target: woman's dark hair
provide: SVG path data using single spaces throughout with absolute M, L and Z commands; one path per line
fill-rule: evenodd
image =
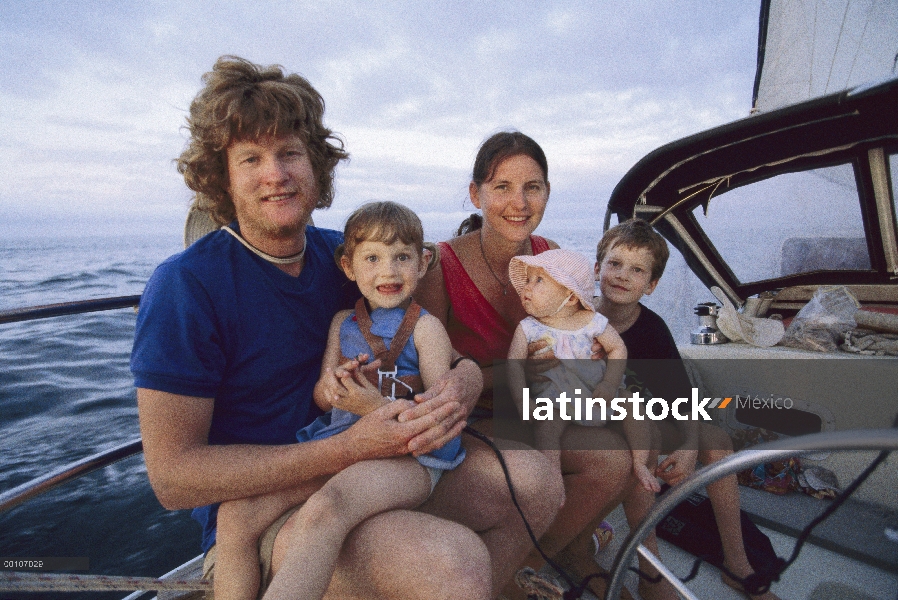
M 478 186 L 489 181 L 494 177 L 496 169 L 505 159 L 519 155 L 524 155 L 533 159 L 541 168 L 544 179 L 548 181 L 548 167 L 545 155 L 540 146 L 530 137 L 520 132 L 514 131 L 498 132 L 490 137 L 480 146 L 473 168 L 472 181 Z
M 498 167 L 503 161 L 514 156 L 522 155 L 530 157 L 539 165 L 545 181 L 548 181 L 548 169 L 547 160 L 541 147 L 532 138 L 518 131 L 505 131 L 494 134 L 484 141 L 477 154 L 474 164 L 472 175 L 472 181 L 475 185 L 479 186 L 493 178 Z M 464 220 L 455 234 L 459 236 L 481 228 L 483 221 L 481 214 L 475 213 Z

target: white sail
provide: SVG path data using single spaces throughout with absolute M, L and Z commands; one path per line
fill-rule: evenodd
M 759 61 L 752 112 L 763 112 L 846 89 L 859 84 L 895 75 L 898 56 L 898 0 L 767 0 L 762 7 L 759 41 Z

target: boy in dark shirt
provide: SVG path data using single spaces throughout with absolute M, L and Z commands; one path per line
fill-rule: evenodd
M 666 242 L 646 221 L 631 219 L 608 230 L 598 244 L 595 271 L 602 295 L 594 299 L 596 310 L 607 318 L 623 339 L 628 351 L 627 382 L 629 391 L 639 391 L 643 398 L 659 397 L 669 401 L 691 395 L 691 384 L 672 335 L 662 318 L 639 302 L 642 297 L 654 291 L 663 273 L 669 254 Z M 654 474 L 672 486 L 678 483 L 694 472 L 697 460 L 707 465 L 732 454 L 732 442 L 724 431 L 717 426 L 693 420 L 678 421 L 670 418 L 656 422 L 662 441 L 661 455 L 668 454 L 656 469 Z M 753 572 L 744 549 L 741 527 L 738 485 L 734 474 L 707 485 L 707 492 L 712 504 L 724 551 L 724 566 L 742 579 Z M 743 591 L 738 583 L 722 574 L 723 581 L 738 590 Z M 752 598 L 775 600 L 777 596 L 769 592 Z

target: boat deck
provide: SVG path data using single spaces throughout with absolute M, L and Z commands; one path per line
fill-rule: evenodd
M 804 546 L 797 560 L 770 589 L 784 600 L 894 600 L 898 595 L 898 572 L 884 570 L 863 561 L 846 556 L 845 549 L 835 552 L 817 542 L 829 545 L 830 531 L 822 535 L 815 535 Z M 703 563 L 696 578 L 687 584 L 696 596 L 704 600 L 745 600 L 745 596 L 723 583 L 718 569 Z M 743 508 L 747 504 L 765 508 L 748 511 L 764 533 L 768 536 L 778 556 L 789 558 L 796 542 L 794 535 L 768 527 L 756 513 L 769 510 L 769 503 L 757 502 L 757 495 L 773 495 L 741 487 Z M 596 562 L 605 569 L 610 569 L 616 552 L 622 545 L 629 531 L 622 509 L 618 507 L 607 519 L 614 526 L 615 536 L 611 546 L 596 555 Z M 678 576 L 686 576 L 692 568 L 695 557 L 662 539 L 658 543 L 663 563 Z M 793 523 L 792 531 L 797 533 L 796 525 L 803 524 L 800 520 L 813 512 L 803 508 L 804 514 L 793 517 L 792 508 L 778 510 Z M 636 589 L 639 582 L 635 573 L 630 573 L 626 583 L 627 590 L 638 600 Z M 898 552 L 898 544 L 892 543 L 889 553 L 894 561 Z M 832 533 L 841 531 L 842 524 L 836 524 Z M 821 504 L 825 502 L 807 496 L 808 500 Z M 587 593 L 584 598 L 594 600 L 595 596 Z M 869 524 L 862 523 L 864 530 L 869 531 Z M 778 528 L 783 529 L 783 524 L 776 524 Z
M 831 517 L 816 529 L 796 561 L 771 588 L 782 599 L 807 600 L 895 600 L 898 589 L 898 544 L 885 537 L 884 529 L 898 527 L 898 514 L 863 502 L 850 500 Z M 816 499 L 801 493 L 780 496 L 740 486 L 741 504 L 752 519 L 770 539 L 778 556 L 789 559 L 800 531 L 827 507 L 830 501 Z M 697 577 L 688 585 L 700 599 L 744 600 L 744 596 L 720 581 L 720 572 L 713 566 L 703 564 Z M 611 569 L 614 555 L 621 548 L 629 530 L 620 506 L 607 518 L 616 531 L 612 545 L 597 555 L 596 562 L 606 570 Z M 663 562 L 678 576 L 687 576 L 695 560 L 692 555 L 663 540 L 658 541 Z M 636 573 L 629 573 L 626 586 L 636 599 L 638 581 Z M 596 598 L 588 593 L 584 598 Z
M 815 529 L 808 541 L 814 545 L 898 575 L 898 543 L 889 539 L 885 533 L 887 529 L 898 531 L 898 513 L 866 502 L 849 499 L 843 506 Z M 740 487 L 743 508 L 748 512 L 755 523 L 784 535 L 795 537 L 815 518 L 827 508 L 831 501 L 816 499 L 803 493 L 791 493 L 784 496 L 778 496 L 750 488 Z

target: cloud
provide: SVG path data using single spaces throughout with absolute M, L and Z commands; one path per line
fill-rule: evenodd
M 61 10 L 56 2 L 2 3 L 0 7 L 0 172 L 5 184 L 0 204 L 3 211 L 130 211 L 135 214 L 183 210 L 188 194 L 170 161 L 183 150 L 186 109 L 201 84 L 200 78 L 221 54 L 233 53 L 264 64 L 278 63 L 309 78 L 327 100 L 327 123 L 344 137 L 353 160 L 338 170 L 336 215 L 366 200 L 388 198 L 407 202 L 437 224 L 462 214 L 469 173 L 479 143 L 494 130 L 512 127 L 528 133 L 543 145 L 549 157 L 554 199 L 589 203 L 607 196 L 614 184 L 633 163 L 660 144 L 748 114 L 757 30 L 757 9 L 737 3 L 570 2 L 561 7 L 535 2 L 424 5 L 414 2 L 237 2 L 224 5 L 187 0 L 178 2 L 77 2 Z M 443 208 L 451 218 L 437 218 Z

